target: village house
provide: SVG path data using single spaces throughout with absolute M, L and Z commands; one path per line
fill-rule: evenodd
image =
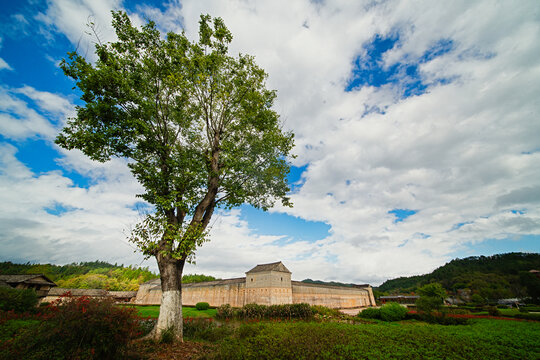
M 50 289 L 57 286 L 54 282 L 44 275 L 40 274 L 31 274 L 29 275 L 0 275 L 0 286 L 8 287 L 7 286 L 18 289 L 34 289 L 38 297 L 45 297 L 48 293 Z

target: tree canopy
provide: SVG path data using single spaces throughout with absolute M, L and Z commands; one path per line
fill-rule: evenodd
M 133 26 L 127 14 L 113 11 L 113 24 L 118 40 L 111 43 L 96 43 L 97 60 L 94 65 L 76 52 L 71 52 L 61 65 L 66 75 L 74 79 L 81 92 L 84 105 L 77 107 L 77 116 L 69 121 L 55 142 L 66 149 L 78 149 L 95 161 L 106 161 L 113 157 L 126 158 L 133 174 L 145 189 L 141 197 L 154 207 L 133 230 L 130 239 L 148 256 L 155 256 L 159 265 L 163 291 L 180 291 L 179 277 L 186 261 L 190 261 L 196 248 L 207 238 L 207 227 L 216 207 L 230 208 L 245 203 L 267 210 L 278 200 L 290 206 L 286 176 L 289 170 L 287 160 L 293 145 L 293 133 L 283 131 L 278 114 L 272 108 L 277 93 L 266 88 L 267 75 L 250 55 L 229 56 L 227 50 L 233 36 L 220 18 L 212 18 L 208 15 L 201 15 L 198 41 L 192 41 L 184 34 L 169 33 L 163 38 L 153 22 L 149 22 L 140 29 Z

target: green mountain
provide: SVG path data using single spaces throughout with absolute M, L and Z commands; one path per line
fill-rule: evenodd
M 530 270 L 540 270 L 540 253 L 508 253 L 489 256 L 475 256 L 462 259 L 456 259 L 438 268 L 429 274 L 407 277 L 402 277 L 386 281 L 376 289 L 381 293 L 394 294 L 414 293 L 418 287 L 434 282 L 440 283 L 449 293 L 456 293 L 462 289 L 468 289 L 473 294 L 478 294 L 484 298 L 488 299 L 532 297 L 538 299 L 540 295 L 540 280 L 537 275 L 530 272 Z

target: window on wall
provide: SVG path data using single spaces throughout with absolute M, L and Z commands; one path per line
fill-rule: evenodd
M 253 282 L 253 278 L 249 279 L 252 281 L 250 282 Z

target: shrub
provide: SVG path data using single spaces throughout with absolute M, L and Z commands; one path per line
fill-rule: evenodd
M 540 321 L 540 314 L 538 313 L 519 313 L 514 315 L 514 318 L 524 319 L 529 320 L 533 320 Z
M 311 308 L 309 304 L 305 303 L 298 303 L 296 304 L 292 304 L 290 307 L 290 318 L 295 319 L 302 319 L 307 320 L 312 318 L 313 317 L 313 313 Z
M 36 307 L 38 300 L 35 290 L 31 289 L 16 289 L 8 287 L 0 287 L 0 310 L 7 311 L 23 312 L 34 311 Z
M 230 304 L 225 304 L 223 305 L 222 305 L 217 308 L 216 317 L 217 319 L 228 320 L 233 319 L 235 314 L 234 310 L 231 306 Z
M 194 340 L 203 340 L 215 342 L 221 340 L 230 335 L 231 329 L 225 326 L 217 326 L 215 322 L 210 318 L 185 318 L 183 324 L 183 333 L 184 337 Z
M 198 302 L 195 306 L 197 310 L 201 311 L 202 310 L 208 310 L 210 306 L 209 307 L 209 303 L 205 302 Z
M 135 314 L 136 309 L 115 306 L 112 300 L 101 300 L 82 297 L 77 299 L 71 298 L 65 298 L 50 305 L 42 315 L 44 320 L 39 326 L 23 332 L 10 343 L 8 351 L 13 358 L 22 358 L 30 360 L 45 359 L 115 359 L 120 358 L 130 339 L 139 334 L 139 320 Z
M 489 315 L 492 316 L 499 316 L 502 314 L 496 306 L 487 306 L 486 309 L 487 310 Z
M 241 308 L 240 317 L 244 319 L 261 319 L 265 317 L 266 315 L 266 306 L 253 303 L 249 304 L 246 304 Z
M 217 309 L 216 318 L 228 320 L 234 318 L 245 320 L 258 320 L 266 318 L 275 319 L 300 319 L 307 320 L 312 318 L 314 313 L 309 304 L 303 303 L 293 304 L 271 305 L 270 306 L 255 304 L 245 304 L 242 308 L 236 309 L 227 304 L 218 307 Z
M 380 309 L 380 318 L 385 321 L 399 321 L 405 318 L 408 311 L 406 307 L 404 307 L 397 303 L 390 303 L 383 305 Z
M 323 316 L 330 317 L 340 317 L 343 315 L 342 314 L 339 310 L 319 305 L 315 305 L 311 306 L 312 313 L 315 315 L 316 314 Z
M 446 296 L 446 292 L 442 286 L 438 283 L 432 283 L 424 286 L 418 289 L 420 297 L 416 302 L 417 309 L 423 312 L 430 313 L 433 311 L 438 310 L 442 307 L 444 300 Z
M 366 319 L 381 319 L 380 308 L 376 308 L 372 307 L 373 308 L 367 308 L 358 314 L 358 317 Z

